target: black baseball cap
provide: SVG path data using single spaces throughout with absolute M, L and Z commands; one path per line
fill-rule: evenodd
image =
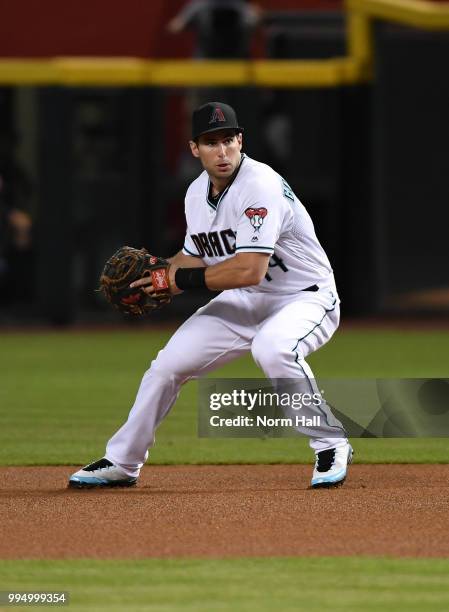
M 207 133 L 225 129 L 233 129 L 239 132 L 243 132 L 243 128 L 239 126 L 236 114 L 232 107 L 222 102 L 208 102 L 193 111 L 192 120 L 192 139 L 195 140 L 201 135 Z

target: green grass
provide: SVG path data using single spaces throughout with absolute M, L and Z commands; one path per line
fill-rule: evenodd
M 337 612 L 369 611 L 421 612 L 425 610 L 435 612 L 449 610 L 449 560 L 437 559 L 335 558 L 261 558 L 210 560 L 185 559 L 171 560 L 152 559 L 119 561 L 70 560 L 58 561 L 0 561 L 0 590 L 12 589 L 26 591 L 69 591 L 70 601 L 69 610 L 126 610 L 131 612 L 141 610 L 160 612 L 266 611 L 279 610 L 283 612 L 304 610 L 308 612 L 330 610 Z
M 81 464 L 102 455 L 106 441 L 125 419 L 132 403 L 143 372 L 171 334 L 142 329 L 138 331 L 64 333 L 4 334 L 0 339 L 0 465 L 52 464 Z M 333 340 L 310 358 L 309 362 L 319 377 L 407 377 L 448 376 L 449 331 L 424 332 L 358 331 L 338 332 Z M 305 440 L 283 439 L 279 440 L 197 439 L 197 418 L 196 381 L 185 386 L 172 412 L 158 430 L 157 445 L 150 455 L 153 463 L 197 463 L 302 462 L 311 460 L 311 454 Z M 355 440 L 358 461 L 366 462 L 447 462 L 449 442 L 445 439 Z M 248 356 L 218 370 L 213 376 L 228 377 L 261 377 L 262 373 Z

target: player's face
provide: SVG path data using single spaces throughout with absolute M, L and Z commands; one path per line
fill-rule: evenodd
M 195 157 L 199 158 L 204 168 L 212 179 L 216 179 L 221 182 L 231 177 L 241 161 L 242 134 L 235 134 L 234 131 L 224 130 L 202 135 L 198 138 L 198 143 L 190 142 L 192 153 Z

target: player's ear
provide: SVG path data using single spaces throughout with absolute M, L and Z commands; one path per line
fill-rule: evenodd
M 238 133 L 236 136 L 239 145 L 240 151 L 242 147 L 242 133 Z
M 193 156 L 197 158 L 199 157 L 199 151 L 198 146 L 196 142 L 191 140 L 189 143 L 191 150 Z

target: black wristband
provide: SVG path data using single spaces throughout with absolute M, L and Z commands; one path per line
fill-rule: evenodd
M 200 268 L 180 268 L 176 270 L 175 277 L 175 282 L 178 288 L 182 290 L 195 289 L 208 289 L 205 280 L 205 274 L 206 268 L 202 267 Z

